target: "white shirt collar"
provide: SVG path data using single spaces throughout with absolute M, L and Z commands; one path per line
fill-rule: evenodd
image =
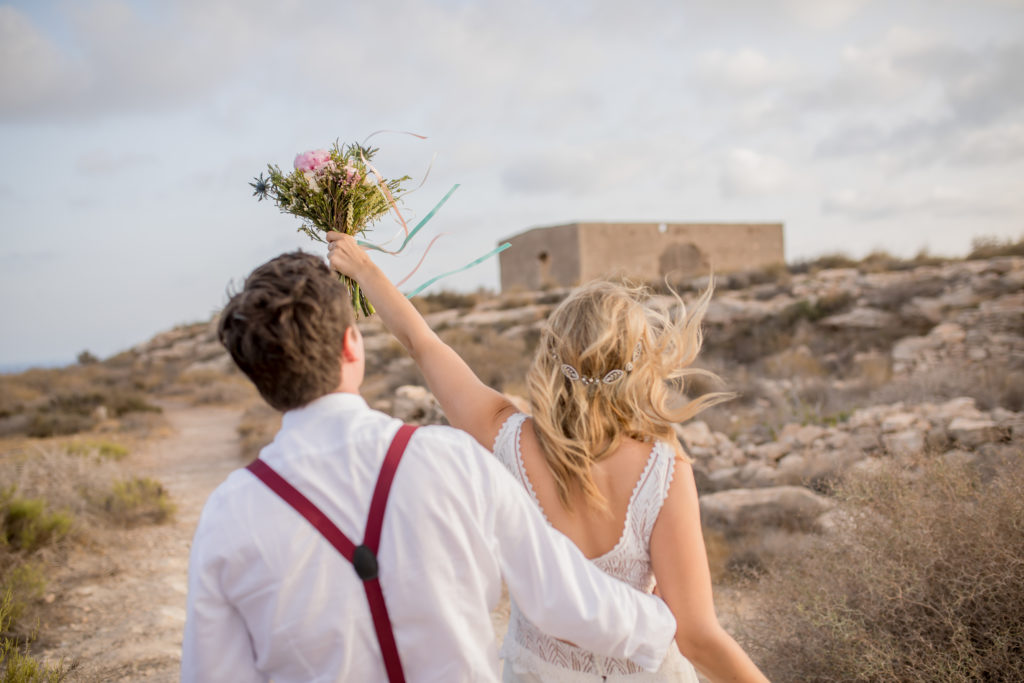
M 346 392 L 335 392 L 324 395 L 299 408 L 288 411 L 282 416 L 282 430 L 302 429 L 303 425 L 315 420 L 322 416 L 340 411 L 349 412 L 370 410 L 368 404 L 360 395 Z

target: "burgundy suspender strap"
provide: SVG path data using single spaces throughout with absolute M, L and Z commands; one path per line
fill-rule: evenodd
M 378 576 L 377 554 L 388 495 L 399 463 L 417 425 L 402 425 L 393 439 L 383 462 L 371 501 L 363 543 L 357 546 L 307 498 L 264 462 L 258 459 L 252 462 L 247 468 L 270 488 L 304 517 L 351 563 L 362 580 L 389 681 L 393 683 L 404 683 L 405 679 Z

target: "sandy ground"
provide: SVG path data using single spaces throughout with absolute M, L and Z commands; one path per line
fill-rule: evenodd
M 53 584 L 58 592 L 49 596 L 52 608 L 45 611 L 40 624 L 41 641 L 35 649 L 47 658 L 79 662 L 70 679 L 80 681 L 178 681 L 185 611 L 188 555 L 191 539 L 205 500 L 230 471 L 241 466 L 235 429 L 241 412 L 234 408 L 170 406 L 164 408 L 174 434 L 132 454 L 124 463 L 137 475 L 153 477 L 164 485 L 177 507 L 173 522 L 123 531 L 110 538 L 97 537 L 87 547 L 75 549 Z

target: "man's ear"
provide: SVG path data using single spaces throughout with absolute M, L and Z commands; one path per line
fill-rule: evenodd
M 347 362 L 356 362 L 360 357 L 359 342 L 359 334 L 358 329 L 353 324 L 346 328 L 343 340 L 342 355 L 343 359 Z

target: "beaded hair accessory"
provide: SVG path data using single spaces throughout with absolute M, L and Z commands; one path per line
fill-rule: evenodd
M 559 363 L 562 374 L 571 381 L 579 381 L 586 386 L 600 383 L 607 384 L 612 384 L 622 379 L 627 373 L 631 372 L 642 351 L 642 342 L 638 341 L 633 353 L 630 361 L 625 364 L 624 368 L 611 370 L 602 377 L 591 377 L 581 374 L 573 365 L 562 363 L 557 354 L 553 350 L 551 356 Z

